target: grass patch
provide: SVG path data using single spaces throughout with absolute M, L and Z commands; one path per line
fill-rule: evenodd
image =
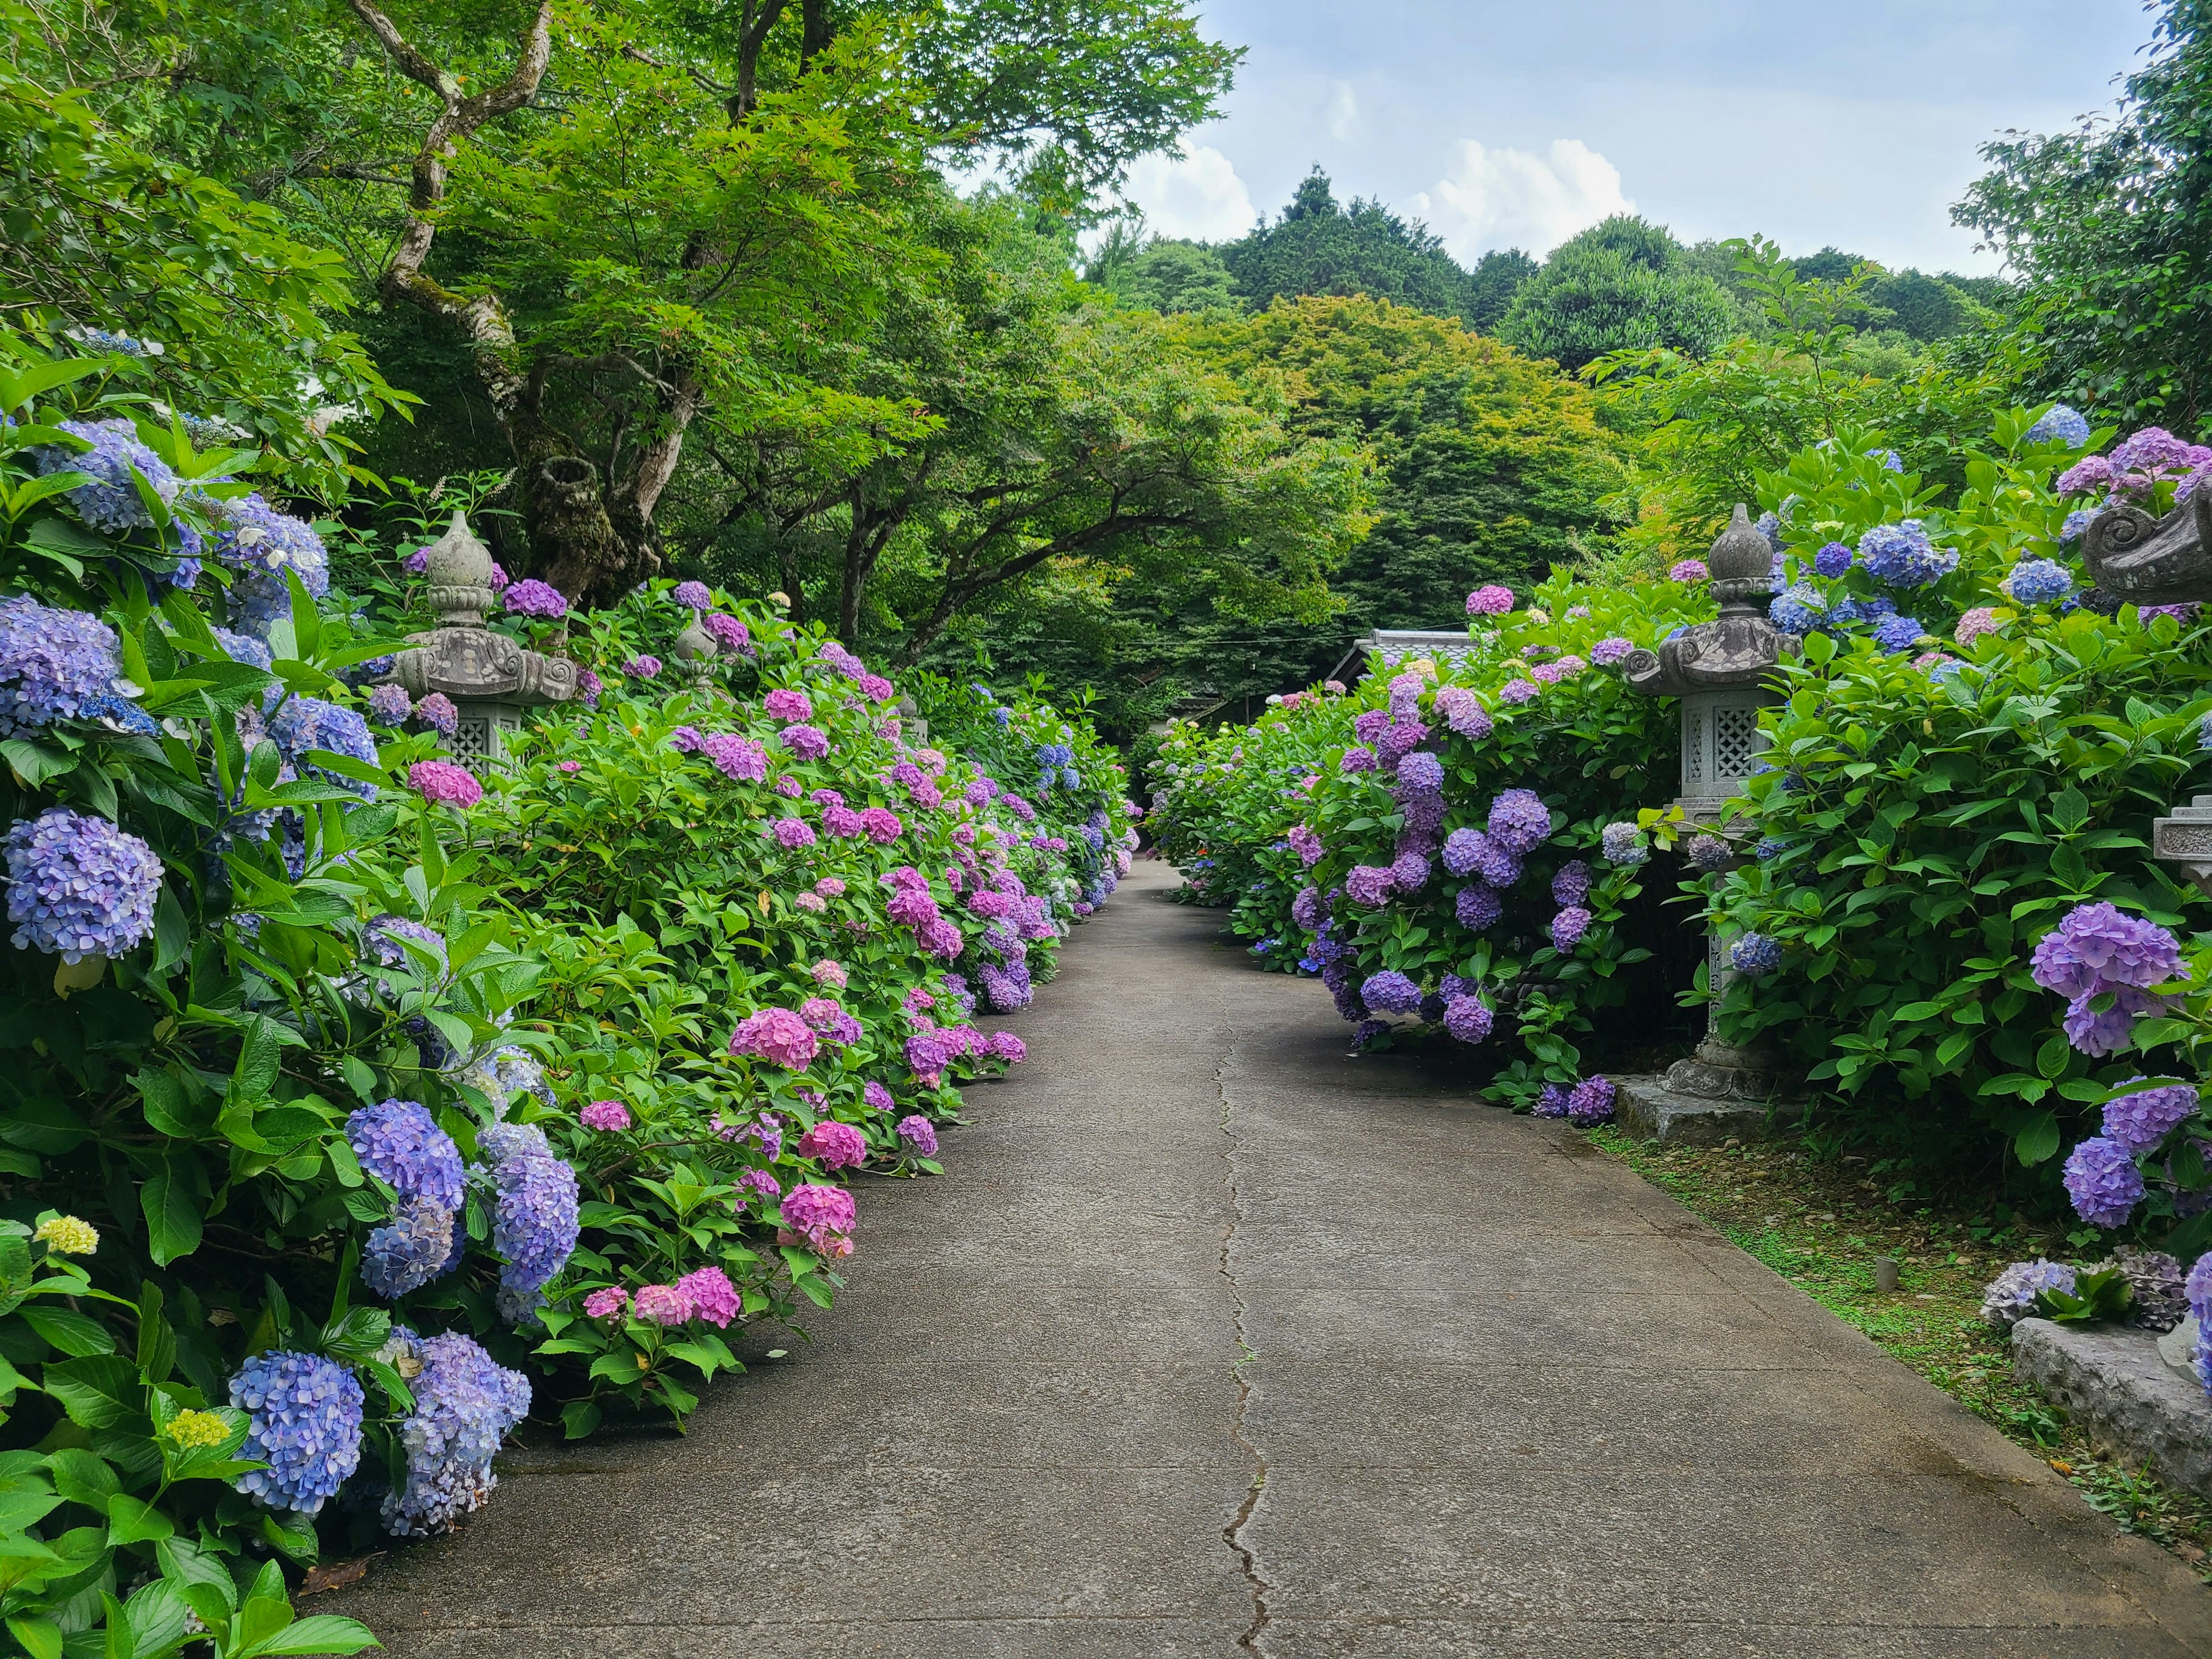
M 1930 1204 L 1884 1183 L 1882 1167 L 1856 1158 L 1822 1161 L 1779 1141 L 1713 1148 L 1663 1147 L 1607 1127 L 1589 1133 L 1590 1144 L 1621 1159 L 1753 1255 L 2057 1470 L 2123 1528 L 2160 1543 L 2212 1583 L 2212 1504 L 2094 1452 L 2084 1434 L 2034 1387 L 2014 1376 L 2008 1340 L 1983 1323 L 1978 1313 L 1984 1285 L 2010 1261 L 2040 1255 L 2063 1260 L 2083 1258 L 2065 1236 L 2002 1209 L 1981 1215 Z M 1875 1289 L 1875 1259 L 1885 1255 L 1899 1261 L 1899 1289 L 1887 1295 Z

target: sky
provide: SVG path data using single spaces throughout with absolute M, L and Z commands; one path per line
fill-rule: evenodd
M 1984 169 L 1977 149 L 2009 128 L 2050 132 L 2113 104 L 2117 78 L 2138 64 L 2151 25 L 2141 0 L 1863 0 L 1848 6 L 1786 0 L 1199 0 L 1201 28 L 1249 52 L 1219 117 L 1188 134 L 1178 155 L 1138 162 L 1127 191 L 1160 234 L 1227 240 L 1279 210 L 1314 162 L 1331 174 L 1339 200 L 1369 195 L 1427 223 L 1464 264 L 1495 246 L 1541 252 L 1611 213 L 1635 211 L 1688 241 L 1764 233 L 1796 255 L 1832 245 L 1893 268 L 1995 273 L 2002 264 L 1949 221 L 1948 208 Z

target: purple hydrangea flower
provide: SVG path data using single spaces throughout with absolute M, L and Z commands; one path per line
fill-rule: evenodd
M 295 695 L 285 699 L 267 722 L 267 732 L 284 759 L 301 777 L 319 780 L 373 802 L 378 793 L 376 785 L 324 769 L 306 758 L 312 751 L 325 751 L 375 766 L 380 763 L 378 747 L 362 716 L 356 710 L 313 697 Z
M 534 1313 L 542 1288 L 558 1273 L 574 1250 L 579 1233 L 577 1181 L 573 1169 L 553 1155 L 541 1129 L 501 1121 L 484 1129 L 478 1145 L 490 1167 L 495 1193 L 493 1247 L 503 1258 L 500 1310 L 511 1322 L 520 1323 Z
M 458 1147 L 425 1107 L 416 1102 L 393 1098 L 354 1111 L 346 1121 L 346 1139 L 362 1169 L 386 1182 L 404 1197 L 423 1198 L 448 1213 L 459 1209 L 463 1199 L 463 1164 Z
M 1899 654 L 1913 649 L 1925 632 L 1916 618 L 1903 614 L 1882 617 L 1873 625 L 1870 633 L 1876 644 L 1887 653 Z
M 1558 911 L 1550 925 L 1550 934 L 1554 948 L 1563 953 L 1571 952 L 1580 944 L 1594 918 L 1590 911 L 1577 906 L 1571 906 Z
M 2061 1020 L 2062 1028 L 2070 1045 L 2091 1057 L 2104 1057 L 2130 1045 L 2135 1020 L 2143 1014 L 2166 1006 L 2166 1000 L 2124 984 L 2107 992 L 2094 993 L 2072 1000 Z M 2095 1005 L 2109 997 L 2109 1006 L 2100 1009 Z
M 1735 852 L 1729 842 L 1723 837 L 1707 833 L 1700 833 L 1689 838 L 1685 848 L 1689 862 L 1705 874 L 1717 874 L 1727 869 L 1734 860 Z
M 1590 647 L 1590 660 L 1601 667 L 1613 667 L 1623 662 L 1635 651 L 1632 642 L 1625 637 L 1610 636 L 1596 642 Z
M 1422 1000 L 1419 987 L 1407 975 L 1396 970 L 1384 970 L 1367 978 L 1361 987 L 1362 999 L 1370 1009 L 1382 1012 L 1396 1013 L 1413 1013 Z
M 1510 613 L 1514 607 L 1514 596 L 1510 588 L 1495 583 L 1479 587 L 1469 594 L 1466 602 L 1467 613 L 1471 616 L 1497 616 Z
M 1564 1118 L 1567 1114 L 1571 1091 L 1567 1088 L 1556 1083 L 1547 1083 L 1542 1088 L 1533 1109 L 1534 1115 L 1547 1118 Z
M 1370 908 L 1379 908 L 1387 902 L 1392 889 L 1394 877 L 1391 866 L 1358 866 L 1352 870 L 1346 880 L 1346 893 L 1354 903 Z
M 402 1327 L 393 1333 L 397 1342 L 422 1369 L 410 1382 L 415 1408 L 399 1426 L 398 1440 L 406 1455 L 405 1477 L 384 1498 L 381 1518 L 388 1532 L 399 1536 L 427 1536 L 451 1530 L 458 1520 L 482 1506 L 496 1483 L 491 1463 L 504 1438 L 526 1418 L 532 1398 L 531 1384 L 522 1373 L 498 1365 L 477 1342 L 457 1332 L 421 1339 Z
M 1431 872 L 1429 859 L 1417 852 L 1409 851 L 1398 854 L 1389 867 L 1394 890 L 1408 895 L 1417 893 L 1428 884 Z
M 1487 838 L 1481 831 L 1468 828 L 1462 828 L 1453 831 L 1444 842 L 1442 851 L 1442 860 L 1449 874 L 1463 878 L 1477 872 L 1489 845 Z
M 364 1394 L 352 1372 L 321 1355 L 270 1350 L 247 1358 L 228 1382 L 230 1405 L 248 1413 L 251 1421 L 240 1455 L 268 1465 L 236 1477 L 235 1487 L 271 1507 L 313 1516 L 353 1473 L 359 1463 Z
M 1617 1091 L 1611 1080 L 1599 1074 L 1580 1082 L 1567 1094 L 1565 1115 L 1571 1122 L 1587 1128 L 1613 1116 Z
M 2033 952 L 2032 971 L 2037 984 L 2053 993 L 2073 1000 L 2121 986 L 2144 988 L 2187 975 L 2178 942 L 2170 933 L 2151 922 L 2124 914 L 2110 902 L 2100 902 L 2075 907 L 2039 941 Z
M 696 611 L 705 611 L 712 609 L 713 599 L 710 590 L 704 584 L 696 580 L 685 580 L 676 586 L 672 596 L 676 603 Z
M 923 1158 L 935 1157 L 939 1151 L 939 1143 L 933 1127 L 927 1118 L 917 1114 L 908 1115 L 900 1120 L 895 1127 L 897 1136 L 909 1151 Z
M 74 964 L 89 955 L 118 957 L 153 935 L 154 911 L 163 881 L 163 865 L 149 844 L 102 819 L 54 805 L 33 820 L 16 820 L 0 845 L 4 850 L 8 877 L 8 914 L 16 949 L 34 948 Z
M 370 718 L 385 726 L 397 726 L 406 720 L 413 711 L 413 703 L 404 688 L 396 684 L 380 684 L 371 689 L 368 697 L 368 707 Z
M 1808 584 L 1793 584 L 1770 601 L 1769 615 L 1775 626 L 1785 634 L 1805 635 L 1826 629 L 1832 622 L 1824 594 Z
M 1510 705 L 1521 706 L 1535 700 L 1540 694 L 1540 685 L 1528 678 L 1516 677 L 1507 681 L 1498 692 L 1499 700 Z
M 1841 542 L 1832 541 L 1823 545 L 1814 556 L 1814 568 L 1816 574 L 1823 578 L 1832 579 L 1844 575 L 1851 567 L 1856 556 L 1850 546 Z
M 2116 1141 L 2100 1137 L 2086 1139 L 2076 1146 L 2065 1164 L 2063 1183 L 2078 1214 L 2094 1224 L 2112 1229 L 2124 1224 L 2146 1191 L 2143 1177 L 2129 1150 Z
M 139 440 L 131 421 L 118 417 L 96 422 L 64 420 L 58 428 L 91 444 L 89 451 L 77 452 L 58 446 L 37 451 L 33 459 L 40 474 L 76 471 L 90 479 L 67 492 L 68 497 L 89 527 L 111 534 L 153 526 L 153 518 L 131 473 L 135 470 L 164 504 L 173 502 L 182 485 L 171 468 Z
M 2001 585 L 2017 603 L 2032 605 L 2057 605 L 2065 600 L 2074 593 L 2075 584 L 2071 573 L 2053 560 L 2033 558 L 2021 560 Z
M 1514 854 L 1524 854 L 1543 842 L 1551 834 L 1551 815 L 1539 796 L 1532 791 L 1518 788 L 1504 791 L 1492 799 L 1487 818 L 1487 832 L 1490 839 Z
M 723 650 L 750 658 L 757 655 L 747 625 L 737 618 L 720 613 L 711 613 L 703 617 L 703 626 Z
M 456 1212 L 419 1197 L 402 1197 L 396 1205 L 392 1222 L 369 1232 L 360 1265 L 361 1279 L 374 1295 L 393 1301 L 428 1285 L 457 1263 L 465 1251 L 465 1231 L 456 1232 Z
M 1592 873 L 1588 863 L 1577 860 L 1564 864 L 1555 874 L 1551 890 L 1555 902 L 1568 906 L 1581 905 L 1588 896 L 1592 884 Z
M 640 653 L 626 660 L 623 665 L 623 672 L 626 677 L 646 679 L 656 678 L 661 672 L 663 665 L 659 658 L 650 653 Z
M 296 575 L 310 599 L 321 599 L 329 590 L 328 554 L 325 546 L 309 524 L 276 511 L 258 493 L 210 504 L 210 515 L 221 527 L 213 548 L 219 561 L 234 574 L 228 597 L 233 615 L 249 632 L 264 638 L 275 621 L 290 615 L 291 599 L 286 573 Z
M 2155 1147 L 2172 1131 L 2196 1112 L 2200 1100 L 2196 1085 L 2172 1084 L 2146 1088 L 2114 1097 L 2104 1107 L 2102 1119 L 2104 1137 L 2131 1152 L 2147 1152 Z M 2148 1081 L 2139 1077 L 2122 1087 Z
M 536 579 L 526 579 L 511 583 L 501 594 L 501 607 L 508 613 L 543 620 L 556 619 L 566 615 L 568 607 L 567 599 L 551 586 Z
M 1443 764 L 1436 755 L 1423 750 L 1406 755 L 1400 762 L 1396 775 L 1401 785 L 1408 789 L 1424 791 L 1436 791 L 1443 789 L 1444 780 Z
M 1492 1011 L 1475 996 L 1469 994 L 1448 1000 L 1443 1018 L 1444 1030 L 1455 1040 L 1471 1044 L 1482 1042 L 1492 1032 L 1494 1019 Z
M 1504 909 L 1502 896 L 1497 890 L 1486 884 L 1478 883 L 1463 888 L 1458 895 L 1455 903 L 1455 915 L 1460 924 L 1474 932 L 1483 932 L 1502 919 Z

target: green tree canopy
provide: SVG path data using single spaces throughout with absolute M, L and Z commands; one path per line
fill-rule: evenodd
M 1536 276 L 1521 287 L 1498 330 L 1500 337 L 1533 356 L 1549 358 L 1571 372 L 1608 353 L 1626 349 L 1662 347 L 1703 356 L 1735 333 L 1739 313 L 1712 278 L 1684 261 L 1680 246 L 1665 229 L 1630 216 L 1616 215 L 1554 248 Z
M 1102 250 L 1103 258 L 1094 262 L 1096 281 L 1125 304 L 1166 314 L 1239 306 L 1240 300 L 1226 265 L 1212 248 L 1188 240 L 1156 237 L 1133 250 Z
M 1337 204 L 1328 176 L 1316 166 L 1273 225 L 1260 227 L 1217 250 L 1243 298 L 1256 310 L 1284 296 L 1365 295 L 1481 327 L 1491 326 L 1504 314 L 1514 289 L 1536 267 L 1517 249 L 1487 254 L 1473 273 L 1457 264 L 1424 224 L 1399 218 L 1378 202 L 1357 198 L 1346 208 Z

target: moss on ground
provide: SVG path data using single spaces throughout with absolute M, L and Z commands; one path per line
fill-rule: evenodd
M 2212 1583 L 2212 1504 L 2094 1451 L 2083 1432 L 2033 1386 L 2014 1378 L 2008 1340 L 1984 1324 L 1978 1313 L 1984 1286 L 2009 1261 L 2037 1256 L 2082 1260 L 2066 1237 L 2001 1208 L 1983 1215 L 1929 1203 L 1883 1182 L 1884 1167 L 1858 1158 L 1820 1160 L 1782 1141 L 1711 1148 L 1662 1147 L 1607 1127 L 1589 1133 L 1590 1143 L 1626 1163 L 1744 1249 L 2056 1469 L 2122 1528 L 2161 1543 Z M 1887 1295 L 1875 1289 L 1874 1261 L 1884 1255 L 1900 1261 L 1899 1288 Z

